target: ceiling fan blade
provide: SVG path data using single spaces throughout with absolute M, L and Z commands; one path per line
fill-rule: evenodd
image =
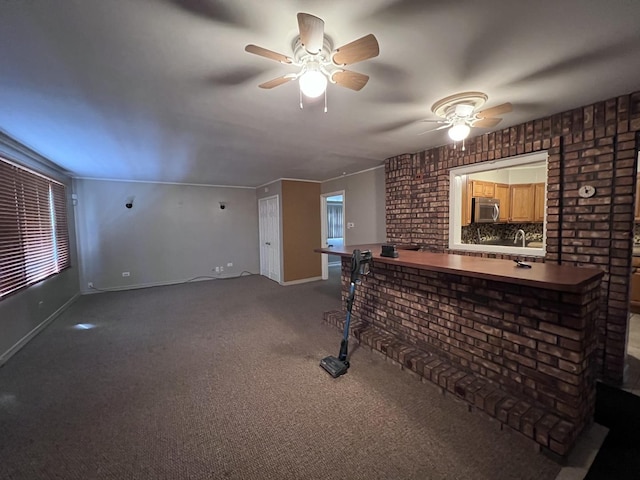
M 373 34 L 369 34 L 341 47 L 336 50 L 333 55 L 333 62 L 338 65 L 350 65 L 379 55 L 379 46 L 376 38 Z
M 292 74 L 287 74 L 282 76 L 263 83 L 259 85 L 260 88 L 269 89 L 282 85 L 296 79 L 298 75 Z
M 324 21 L 321 19 L 313 15 L 305 13 L 298 13 L 297 16 L 300 35 L 300 38 L 305 50 L 311 54 L 316 54 L 321 52 L 324 44 Z
M 365 86 L 369 79 L 369 76 L 356 72 L 344 70 L 345 71 L 339 71 L 334 73 L 331 78 L 335 83 L 341 86 L 357 91 L 361 90 Z
M 261 56 L 270 59 L 286 64 L 290 64 L 294 61 L 291 58 L 279 53 L 251 44 L 250 44 L 245 47 L 246 52 Z
M 496 117 L 490 117 L 486 118 L 482 118 L 478 120 L 474 121 L 473 121 L 471 126 L 475 127 L 486 128 L 490 128 L 495 126 L 503 119 Z
M 478 118 L 494 117 L 501 114 L 508 113 L 512 111 L 512 104 L 508 102 L 497 106 L 492 107 L 476 112 L 475 116 Z
M 449 123 L 445 125 L 443 125 L 434 129 L 432 129 L 416 134 L 419 135 L 424 135 L 424 134 L 439 130 L 445 129 L 450 127 Z
M 422 122 L 420 123 L 427 122 L 444 124 L 449 124 L 450 122 L 446 120 L 425 119 L 424 119 L 419 121 Z

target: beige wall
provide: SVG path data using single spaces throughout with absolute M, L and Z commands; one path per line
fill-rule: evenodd
M 320 183 L 282 180 L 281 184 L 282 192 L 282 226 L 283 236 L 282 240 L 283 250 L 283 281 L 288 282 L 321 276 L 321 256 L 313 251 L 321 246 Z
M 345 245 L 354 245 L 370 243 L 382 243 L 386 241 L 385 198 L 385 172 L 383 166 L 381 167 L 323 182 L 320 189 L 323 194 L 344 190 L 345 221 L 353 223 L 354 227 L 349 229 L 345 228 L 344 233 L 344 239 Z

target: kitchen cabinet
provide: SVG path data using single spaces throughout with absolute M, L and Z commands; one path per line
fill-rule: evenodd
M 545 217 L 546 183 L 526 184 L 517 184 L 513 185 L 474 180 L 469 180 L 465 177 L 462 183 L 462 226 L 471 224 L 472 210 L 472 197 L 495 198 L 500 200 L 500 211 L 499 222 L 504 223 L 543 222 Z
M 500 211 L 499 222 L 508 222 L 510 213 L 510 188 L 508 184 L 495 183 L 495 198 L 500 200 Z
M 472 196 L 475 197 L 491 198 L 495 198 L 495 183 L 491 182 L 482 181 L 476 180 L 471 180 L 472 188 Z
M 470 182 L 465 174 L 462 176 L 461 191 L 462 195 L 461 210 L 461 225 L 464 226 L 471 224 L 471 199 Z
M 635 204 L 635 220 L 636 222 L 640 222 L 640 174 L 637 174 L 637 178 Z
M 533 184 L 522 184 L 510 185 L 510 214 L 509 221 L 513 223 L 530 222 L 543 222 L 545 217 L 545 207 L 546 187 L 546 183 L 537 183 Z
M 510 222 L 517 223 L 532 222 L 534 218 L 534 208 L 535 188 L 534 184 L 517 184 L 515 185 L 510 185 Z
M 534 186 L 534 213 L 533 222 L 543 222 L 545 217 L 545 207 L 546 187 L 546 183 L 535 183 Z

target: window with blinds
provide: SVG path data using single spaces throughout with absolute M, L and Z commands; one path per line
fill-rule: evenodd
M 0 300 L 15 291 L 38 282 L 70 266 L 70 254 L 66 204 L 66 189 L 64 185 L 54 180 L 0 158 Z
M 336 204 L 328 203 L 327 206 L 328 234 L 328 238 L 343 238 L 343 204 Z

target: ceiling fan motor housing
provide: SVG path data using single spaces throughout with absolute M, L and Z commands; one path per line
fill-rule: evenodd
M 330 82 L 335 83 L 332 77 L 338 67 L 332 61 L 333 44 L 328 36 L 324 34 L 323 48 L 316 54 L 312 54 L 307 51 L 300 36 L 296 37 L 293 42 L 293 57 L 295 64 L 302 67 L 302 73 L 308 70 L 314 70 L 322 72 Z
M 489 97 L 481 92 L 462 92 L 442 99 L 434 103 L 431 109 L 433 113 L 441 117 L 448 119 L 471 117 L 474 111 L 482 106 Z

